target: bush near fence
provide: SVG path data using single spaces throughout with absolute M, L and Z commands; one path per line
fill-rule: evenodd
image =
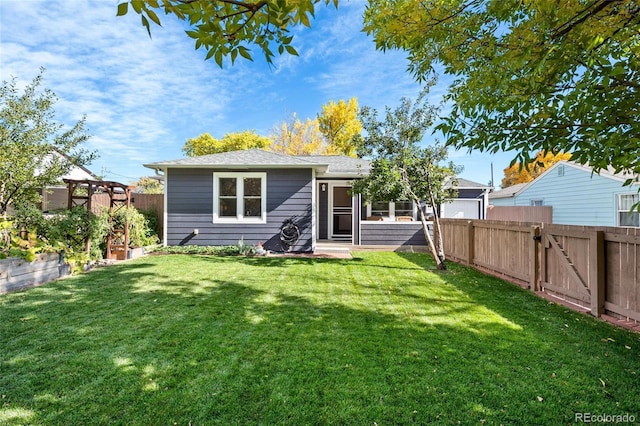
M 634 228 L 573 226 L 534 223 L 453 219 L 442 219 L 444 248 L 446 256 L 451 259 L 504 278 L 521 286 L 559 298 L 579 306 L 597 316 L 607 314 L 619 318 L 640 322 L 640 229 Z
M 146 215 L 151 214 L 157 217 L 157 234 L 162 237 L 163 234 L 164 194 L 150 194 L 132 193 L 132 204 L 137 210 Z M 48 188 L 43 194 L 42 210 L 46 212 L 68 208 L 68 190 L 65 186 L 59 188 Z M 108 208 L 110 204 L 110 199 L 108 194 L 94 194 L 92 200 L 92 209 L 94 213 L 98 214 L 101 208 Z
M 150 194 L 132 193 L 132 204 L 137 210 L 145 215 L 151 214 L 157 217 L 155 222 L 157 235 L 162 239 L 163 232 L 164 200 L 163 194 Z M 94 194 L 92 201 L 92 209 L 95 213 L 99 213 L 100 209 L 109 207 L 110 201 L 108 194 Z

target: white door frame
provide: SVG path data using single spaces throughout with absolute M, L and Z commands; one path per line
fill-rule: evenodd
M 338 240 L 342 239 L 338 236 L 337 238 L 333 233 L 334 217 L 334 210 L 333 189 L 336 187 L 345 187 L 352 188 L 352 181 L 348 180 L 336 180 L 334 181 L 327 181 L 328 199 L 328 206 L 327 210 L 328 218 L 328 222 L 327 236 L 329 240 Z M 353 224 L 354 223 L 353 216 L 354 214 L 353 197 L 350 197 L 351 201 L 351 233 L 350 238 L 353 242 L 353 231 L 354 233 Z

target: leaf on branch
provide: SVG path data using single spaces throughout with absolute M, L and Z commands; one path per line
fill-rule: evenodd
M 158 17 L 155 12 L 151 10 L 147 10 L 147 14 L 150 19 L 159 26 L 161 26 L 161 23 Z
M 253 59 L 250 53 L 249 49 L 246 48 L 242 46 L 240 46 L 239 45 L 238 50 L 241 56 L 248 60 L 253 61 Z
M 128 10 L 128 4 L 129 3 L 126 2 L 118 4 L 117 8 L 117 12 L 116 16 L 123 16 L 127 14 Z
M 143 15 L 141 15 L 141 18 L 142 24 L 147 30 L 149 36 L 151 39 L 150 25 L 148 19 Z

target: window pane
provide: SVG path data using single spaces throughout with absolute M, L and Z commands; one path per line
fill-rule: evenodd
M 634 204 L 638 202 L 638 194 L 630 194 L 626 195 L 620 195 L 620 203 L 619 210 L 624 211 L 629 211 L 632 207 Z
M 220 198 L 219 202 L 220 206 L 220 210 L 219 215 L 221 217 L 237 217 L 237 198 Z
M 371 203 L 371 210 L 372 216 L 389 216 L 389 202 L 384 202 L 376 201 Z
M 220 196 L 237 196 L 237 189 L 236 178 L 220 178 L 219 181 Z
M 637 212 L 630 213 L 628 212 L 620 212 L 619 215 L 620 222 L 620 226 L 628 226 L 639 227 L 640 225 L 640 214 Z
M 244 178 L 244 196 L 261 196 L 261 178 Z
M 395 202 L 395 216 L 413 216 L 413 203 L 410 201 L 399 201 Z
M 260 217 L 262 213 L 261 208 L 261 198 L 244 198 L 244 217 Z
M 334 207 L 351 207 L 352 201 L 349 187 L 333 187 L 333 203 Z

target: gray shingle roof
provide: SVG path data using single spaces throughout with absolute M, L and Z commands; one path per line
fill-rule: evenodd
M 180 167 L 184 168 L 193 167 L 237 166 L 284 167 L 307 167 L 311 168 L 319 166 L 327 166 L 327 163 L 321 163 L 304 160 L 300 157 L 287 155 L 259 149 L 251 149 L 247 150 L 240 150 L 201 156 L 182 158 L 181 159 L 144 164 L 145 167 L 153 168 L 174 167 Z
M 181 159 L 144 164 L 145 167 L 157 169 L 162 168 L 190 168 L 213 167 L 223 167 L 227 168 L 236 167 L 287 168 L 314 168 L 325 174 L 341 174 L 349 176 L 368 173 L 370 169 L 370 161 L 341 155 L 306 155 L 294 156 L 257 149 L 249 150 L 241 150 L 194 157 L 181 158 Z
M 328 164 L 327 174 L 367 174 L 370 170 L 370 163 L 368 160 L 341 155 L 307 155 L 297 157 L 313 162 Z
M 521 183 L 519 184 L 515 184 L 500 190 L 493 192 L 489 194 L 489 199 L 505 198 L 512 197 L 522 188 L 528 184 L 526 183 Z
M 460 188 L 491 188 L 491 186 L 489 185 L 482 184 L 477 182 L 462 178 L 458 177 L 457 180 L 457 187 Z

